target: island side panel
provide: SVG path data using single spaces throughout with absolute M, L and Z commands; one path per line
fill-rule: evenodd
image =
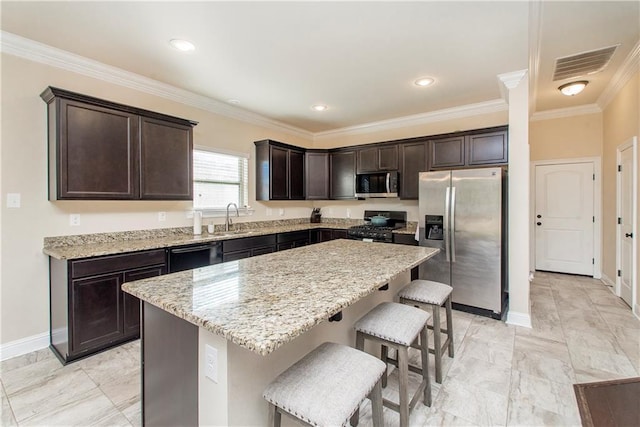
M 242 426 L 267 425 L 267 403 L 262 397 L 262 392 L 274 378 L 320 344 L 327 341 L 340 343 L 354 347 L 355 341 L 354 323 L 379 303 L 387 301 L 397 301 L 396 295 L 399 290 L 410 281 L 410 271 L 405 271 L 391 281 L 388 290 L 375 292 L 343 310 L 343 319 L 338 322 L 323 322 L 267 356 L 262 356 L 231 343 L 227 345 L 228 406 L 228 426 Z M 367 341 L 365 350 L 371 354 L 380 355 L 380 346 Z M 282 417 L 282 426 L 298 426 L 288 417 Z M 206 411 L 203 398 L 210 404 L 209 396 L 200 395 L 201 413 Z M 204 375 L 200 375 L 200 381 L 210 382 Z
M 146 302 L 142 306 L 143 313 L 142 342 L 142 406 L 143 426 L 198 426 L 198 327 Z
M 199 391 L 199 422 L 201 426 L 228 426 L 228 370 L 227 347 L 233 345 L 224 338 L 218 335 L 213 334 L 203 328 L 199 328 L 198 363 L 201 368 L 198 373 Z M 217 354 L 217 368 L 216 372 L 217 378 L 217 383 L 206 377 L 206 345 L 215 349 Z

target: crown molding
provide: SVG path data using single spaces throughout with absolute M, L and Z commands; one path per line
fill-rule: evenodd
M 69 71 L 121 86 L 167 99 L 198 108 L 223 116 L 271 129 L 310 139 L 314 137 L 313 133 L 224 103 L 211 98 L 182 89 L 115 67 L 93 60 L 41 43 L 6 32 L 0 31 L 0 52 Z
M 626 58 L 605 89 L 601 94 L 597 101 L 598 106 L 603 110 L 604 110 L 617 94 L 629 81 L 634 75 L 640 71 L 640 39 Z
M 424 113 L 352 126 L 321 132 L 316 133 L 314 140 L 316 141 L 331 137 L 353 135 L 390 130 L 406 127 L 415 126 L 431 123 L 498 112 L 507 111 L 508 107 L 507 103 L 501 99 L 462 106 Z
M 500 74 L 497 77 L 508 90 L 513 89 L 517 87 L 525 76 L 529 70 L 524 70 L 520 70 L 512 72 Z
M 538 121 L 563 118 L 582 115 L 602 113 L 602 110 L 598 104 L 587 104 L 587 105 L 565 108 L 549 110 L 534 113 L 531 117 L 529 121 Z

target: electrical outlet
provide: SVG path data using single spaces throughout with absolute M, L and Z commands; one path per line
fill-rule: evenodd
M 351 211 L 348 207 L 346 210 L 346 216 L 347 218 L 351 218 Z
M 267 208 L 266 211 L 266 216 L 271 216 L 272 214 L 272 210 L 271 208 Z
M 69 221 L 70 226 L 79 226 L 80 224 L 80 214 L 70 214 Z
M 21 194 L 19 193 L 7 193 L 7 208 L 20 208 L 21 204 Z
M 166 212 L 158 212 L 158 221 L 162 222 L 166 221 Z
M 209 345 L 205 345 L 205 376 L 213 381 L 213 382 L 218 383 L 218 366 L 217 349 Z
M 279 211 L 279 216 L 284 216 L 284 212 L 285 212 L 283 208 L 280 208 Z

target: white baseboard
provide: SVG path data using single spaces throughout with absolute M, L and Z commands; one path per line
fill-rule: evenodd
M 509 310 L 507 314 L 507 318 L 506 323 L 511 325 L 524 327 L 528 328 L 532 328 L 531 319 L 530 314 L 526 313 L 512 312 L 514 311 Z
M 10 342 L 0 345 L 0 360 L 4 361 L 11 358 L 49 347 L 50 341 L 50 336 L 49 332 L 43 332 L 43 333 Z
M 612 281 L 607 275 L 603 273 L 601 276 L 600 280 L 607 286 L 611 287 L 615 289 L 615 281 Z
M 640 321 L 640 304 L 635 304 L 634 307 L 633 313 Z

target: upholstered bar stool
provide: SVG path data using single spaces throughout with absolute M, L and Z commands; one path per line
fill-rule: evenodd
M 373 426 L 383 427 L 383 412 L 381 388 L 381 379 L 386 370 L 386 365 L 380 360 L 366 353 L 344 345 L 326 342 L 313 350 L 281 374 L 267 386 L 262 396 L 269 402 L 269 426 L 280 426 L 282 413 L 286 413 L 311 426 L 344 426 L 350 420 L 366 397 L 370 398 L 372 405 Z
M 428 328 L 434 330 L 434 348 L 429 348 L 429 352 L 434 353 L 436 380 L 437 383 L 442 383 L 442 356 L 444 347 L 448 347 L 448 353 L 449 357 L 454 357 L 453 329 L 452 310 L 451 305 L 452 287 L 443 283 L 418 279 L 411 282 L 399 291 L 397 295 L 401 303 L 420 307 L 426 310 L 426 306 L 430 306 L 432 310 L 433 325 L 429 325 Z M 441 305 L 445 305 L 447 329 L 441 329 L 440 309 Z M 441 333 L 445 333 L 447 337 L 443 343 L 441 337 Z
M 355 323 L 354 327 L 356 331 L 356 349 L 364 350 L 365 339 L 380 343 L 382 347 L 382 359 L 386 360 L 387 346 L 397 350 L 397 363 L 399 371 L 399 405 L 384 398 L 383 405 L 400 413 L 400 427 L 409 426 L 409 414 L 422 394 L 424 405 L 431 406 L 431 387 L 428 366 L 428 337 L 426 325 L 430 316 L 427 312 L 409 306 L 391 302 L 384 302 L 375 307 Z M 419 336 L 422 349 L 422 368 L 411 366 L 411 370 L 422 375 L 423 379 L 415 394 L 409 402 L 408 389 L 408 372 L 410 368 L 408 357 L 408 349 Z M 384 384 L 386 384 L 386 362 L 385 364 Z

